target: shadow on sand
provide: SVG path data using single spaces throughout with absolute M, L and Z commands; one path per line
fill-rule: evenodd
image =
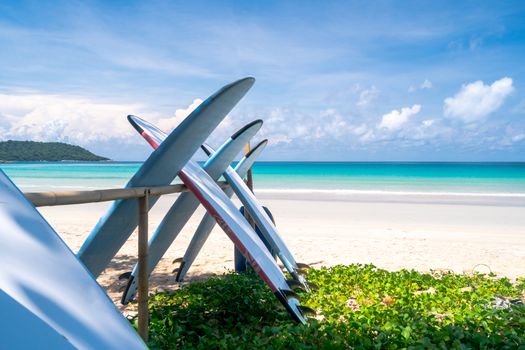
M 127 310 L 129 306 L 121 305 L 120 300 L 127 284 L 127 279 L 118 279 L 122 274 L 132 271 L 137 259 L 135 255 L 122 254 L 118 254 L 111 262 L 101 275 L 97 279 L 98 282 L 106 291 L 115 304 L 122 310 Z M 179 282 L 175 281 L 176 271 L 172 273 L 172 269 L 178 268 L 178 264 L 173 264 L 172 268 L 163 270 L 160 267 L 155 269 L 149 279 L 149 287 L 150 293 L 175 291 L 181 286 L 192 282 L 205 280 L 211 277 L 217 276 L 217 274 L 212 272 L 206 273 L 189 273 L 184 282 Z

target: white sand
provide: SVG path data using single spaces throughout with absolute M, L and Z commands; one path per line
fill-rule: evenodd
M 313 198 L 298 195 L 286 198 L 265 194 L 260 199 L 274 213 L 279 231 L 298 260 L 316 266 L 357 263 L 372 263 L 379 267 L 394 270 L 402 268 L 412 268 L 422 271 L 433 269 L 443 269 L 469 273 L 474 269 L 480 272 L 492 271 L 500 275 L 510 277 L 525 276 L 525 207 L 520 203 L 498 204 L 451 200 L 448 204 L 441 198 L 437 203 L 430 198 L 385 200 L 377 196 L 362 198 Z M 109 204 L 95 204 L 39 208 L 43 214 L 75 253 Z M 233 245 L 220 229 L 216 227 L 188 275 L 189 280 L 226 272 L 233 269 Z M 178 284 L 174 280 L 172 260 L 182 256 L 204 212 L 199 209 L 157 267 L 152 277 L 152 289 L 175 289 Z M 136 260 L 137 241 L 135 233 L 121 250 L 109 268 L 99 277 L 99 281 L 108 291 L 111 297 L 117 302 L 120 297 L 119 289 L 124 285 L 116 279 L 120 273 L 130 271 Z M 164 197 L 150 212 L 150 229 L 152 233 L 175 198 L 173 195 Z

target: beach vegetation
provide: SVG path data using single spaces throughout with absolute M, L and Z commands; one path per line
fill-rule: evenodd
M 372 265 L 350 265 L 308 270 L 307 279 L 317 285 L 317 289 L 309 293 L 300 290 L 301 303 L 314 309 L 316 313 L 305 326 L 295 323 L 281 306 L 268 288 L 252 273 L 238 274 L 232 273 L 185 285 L 173 293 L 156 293 L 150 299 L 150 347 L 158 349 L 186 348 L 191 349 L 448 349 L 525 349 L 525 280 L 512 281 L 507 278 L 478 274 L 468 275 L 443 272 L 421 273 L 411 270 L 392 272 L 377 268 Z

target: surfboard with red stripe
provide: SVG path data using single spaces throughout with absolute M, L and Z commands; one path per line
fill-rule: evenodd
M 149 240 L 148 257 L 148 273 L 151 274 L 157 264 L 181 231 L 189 219 L 199 206 L 199 202 L 195 196 L 190 192 L 185 192 L 180 194 L 175 202 L 168 211 Z M 211 157 L 202 167 L 212 179 L 217 180 L 224 171 L 241 151 L 246 143 L 255 135 L 262 125 L 262 120 L 256 120 L 246 125 L 238 131 L 223 144 L 218 150 L 215 157 Z M 121 303 L 126 304 L 135 297 L 138 286 L 138 267 L 137 263 L 128 277 L 128 283 L 122 296 Z M 143 130 L 141 134 L 154 148 L 158 148 L 158 143 Z M 130 118 L 130 122 L 135 124 L 135 128 L 141 128 L 139 124 L 141 121 L 137 118 Z
M 288 284 L 283 273 L 251 226 L 224 192 L 208 174 L 193 160 L 189 160 L 187 164 L 179 171 L 178 176 L 183 182 L 198 199 L 239 250 L 246 258 L 254 270 L 269 287 L 277 298 L 285 307 L 295 320 L 305 323 L 307 319 L 301 310 L 299 301 Z M 162 131 L 150 123 L 140 118 L 129 115 L 128 120 L 152 147 L 163 147 Z
M 253 193 L 248 187 L 239 174 L 230 166 L 224 170 L 223 176 L 230 185 L 244 206 L 248 211 L 265 238 L 277 255 L 287 270 L 293 277 L 297 281 L 301 283 L 306 290 L 310 289 L 305 279 L 299 271 L 299 267 L 293 255 L 278 232 L 272 220 L 268 215 Z M 205 143 L 202 148 L 208 156 L 212 156 L 216 153 L 211 146 Z
M 176 281 L 181 282 L 190 268 L 216 224 L 215 218 L 208 213 L 206 213 L 199 224 L 189 244 L 177 270 Z M 251 149 L 252 150 L 240 160 L 234 169 L 241 178 L 244 178 L 248 171 L 265 147 L 268 141 L 264 140 Z M 224 191 L 228 198 L 231 198 L 233 194 L 233 190 L 231 187 L 227 187 Z

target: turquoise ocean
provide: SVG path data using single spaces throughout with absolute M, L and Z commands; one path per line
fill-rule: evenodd
M 259 162 L 253 167 L 256 192 L 295 193 L 321 192 L 339 194 L 374 194 L 389 193 L 393 194 L 474 195 L 481 195 L 508 197 L 525 197 L 525 163 L 476 163 L 360 162 Z M 124 186 L 140 166 L 141 162 L 21 162 L 0 164 L 0 168 L 19 186 L 26 191 L 47 189 L 52 190 L 113 188 Z

